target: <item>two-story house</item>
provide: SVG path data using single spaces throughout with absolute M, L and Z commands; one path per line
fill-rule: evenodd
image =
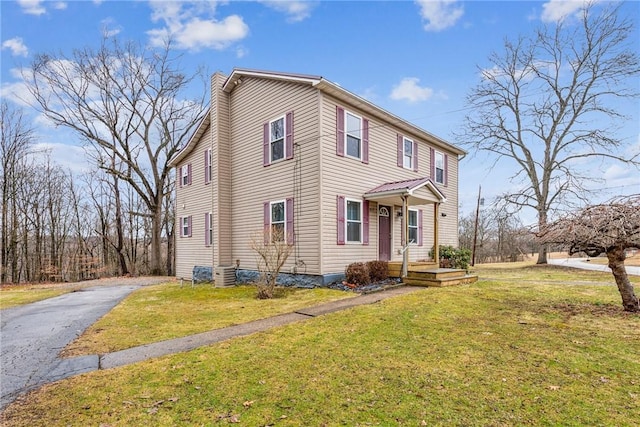
M 176 204 L 176 277 L 190 279 L 195 269 L 217 279 L 219 272 L 235 268 L 240 275 L 256 272 L 256 258 L 249 245 L 252 234 L 270 226 L 280 228 L 294 249 L 282 272 L 292 274 L 300 284 L 325 285 L 342 278 L 347 264 L 372 260 L 411 261 L 429 259 L 434 243 L 458 246 L 458 162 L 464 151 L 319 76 L 240 69 L 234 69 L 229 77 L 217 72 L 212 76 L 209 112 L 188 143 L 171 161 L 177 173 Z

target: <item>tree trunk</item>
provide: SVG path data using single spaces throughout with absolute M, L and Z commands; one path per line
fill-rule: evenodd
M 624 261 L 626 257 L 624 248 L 620 246 L 616 246 L 607 250 L 607 255 L 609 262 L 608 266 L 610 267 L 620 294 L 622 298 L 623 307 L 625 311 L 634 312 L 640 312 L 640 304 L 637 296 L 635 295 L 633 286 L 630 282 L 624 265 Z
M 162 232 L 162 204 L 160 199 L 160 203 L 156 203 L 152 212 L 151 226 L 152 230 L 151 241 L 151 249 L 150 270 L 151 275 L 163 275 L 162 259 L 161 254 L 162 242 L 161 238 Z
M 538 258 L 535 264 L 546 264 L 548 263 L 547 259 L 548 247 L 546 244 L 540 244 L 538 251 Z M 544 230 L 547 225 L 547 212 L 544 210 L 538 210 L 538 230 Z
M 118 182 L 118 178 L 114 176 L 114 182 L 113 187 L 114 191 L 116 232 L 116 238 L 117 240 L 115 250 L 116 248 L 119 264 L 119 275 L 124 276 L 130 274 L 126 262 L 126 258 L 124 252 L 124 241 L 122 215 L 121 200 Z

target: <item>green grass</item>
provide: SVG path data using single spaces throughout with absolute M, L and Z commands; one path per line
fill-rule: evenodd
M 470 286 L 422 289 L 405 296 L 336 313 L 176 355 L 156 359 L 125 367 L 86 374 L 43 387 L 7 409 L 0 421 L 6 425 L 108 425 L 209 426 L 233 423 L 250 426 L 426 425 L 495 426 L 531 425 L 568 426 L 599 425 L 636 426 L 640 415 L 640 316 L 623 312 L 616 286 L 543 284 L 509 279 L 479 282 Z M 577 270 L 572 277 L 577 281 L 587 280 Z
M 4 309 L 17 306 L 35 302 L 64 294 L 74 290 L 71 288 L 48 288 L 34 287 L 30 285 L 16 285 L 3 287 L 0 291 L 0 309 Z
M 80 337 L 66 348 L 63 355 L 70 356 L 85 354 L 102 354 L 150 343 L 198 333 L 294 311 L 298 309 L 330 301 L 351 297 L 356 294 L 326 289 L 311 289 L 279 288 L 277 298 L 269 300 L 257 300 L 255 286 L 239 286 L 224 288 L 216 288 L 209 285 L 189 286 L 181 287 L 176 282 L 145 287 L 134 292 L 110 312 L 94 324 Z

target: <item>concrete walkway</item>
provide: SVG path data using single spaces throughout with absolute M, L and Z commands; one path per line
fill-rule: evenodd
M 13 401 L 19 395 L 44 384 L 99 369 L 106 369 L 131 364 L 148 359 L 190 350 L 233 338 L 267 330 L 271 328 L 305 320 L 326 314 L 351 308 L 357 306 L 376 303 L 388 298 L 407 294 L 426 288 L 401 286 L 374 293 L 360 295 L 355 297 L 326 303 L 285 314 L 189 336 L 154 343 L 102 355 L 94 355 L 63 359 L 58 358 L 57 354 L 66 344 L 61 344 L 53 354 L 53 359 L 39 367 L 35 376 L 31 375 L 26 380 L 15 381 L 8 385 L 2 384 L 2 399 L 0 403 L 0 410 Z M 2 369 L 2 379 L 19 376 L 23 366 L 7 365 L 3 362 Z M 74 337 L 91 324 L 83 324 L 83 330 L 74 329 Z M 4 332 L 5 309 L 3 313 L 3 336 Z M 50 300 L 49 304 L 54 303 L 55 298 Z M 3 338 L 3 359 L 5 344 Z
M 549 259 L 548 262 L 550 264 L 586 270 L 600 271 L 605 272 L 611 273 L 611 269 L 605 264 L 599 264 L 590 262 L 588 258 L 562 258 L 560 259 Z M 628 275 L 635 275 L 640 276 L 640 267 L 636 266 L 625 266 Z

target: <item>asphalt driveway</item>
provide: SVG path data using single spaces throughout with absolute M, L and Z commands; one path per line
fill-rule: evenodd
M 13 401 L 19 394 L 49 382 L 72 375 L 98 369 L 98 356 L 89 356 L 70 359 L 59 359 L 58 354 L 64 347 L 133 291 L 139 288 L 141 284 L 130 279 L 122 279 L 123 285 L 89 287 L 56 297 L 26 305 L 0 310 L 0 410 Z M 155 278 L 141 282 L 146 284 L 163 282 L 168 278 Z

